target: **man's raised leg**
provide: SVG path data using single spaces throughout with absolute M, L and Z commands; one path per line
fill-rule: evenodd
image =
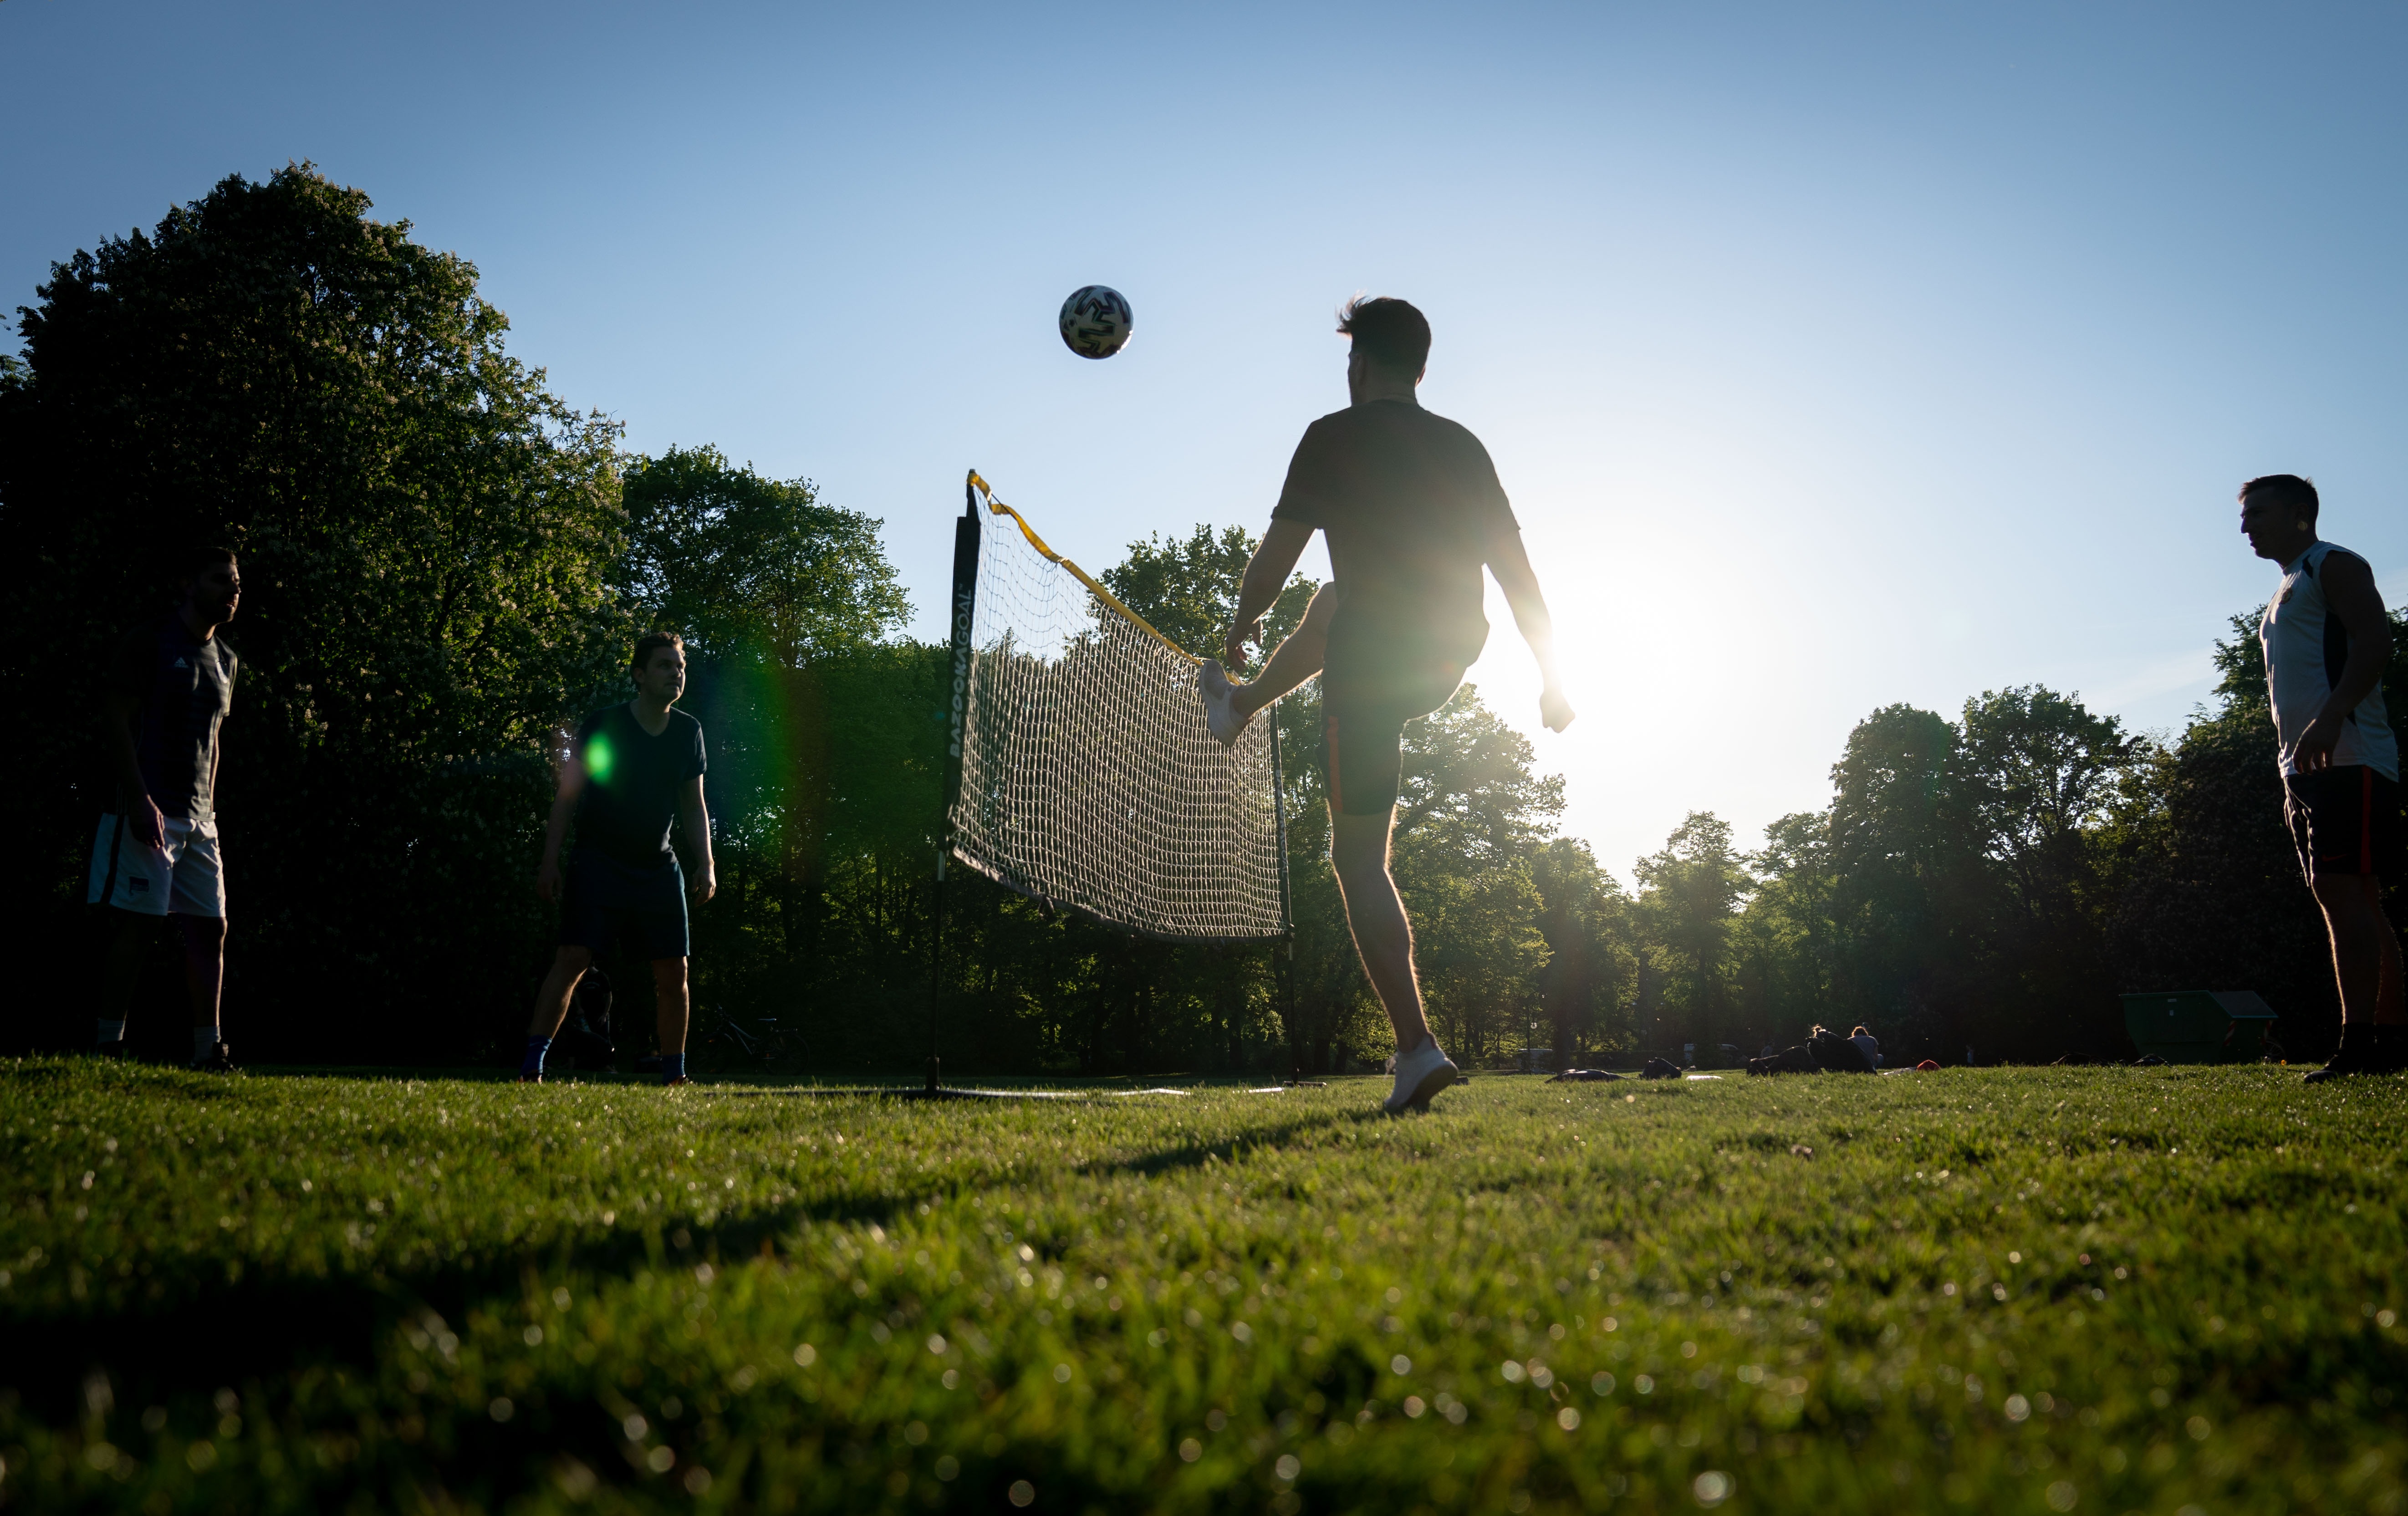
M 690 992 L 685 957 L 654 959 L 652 963 L 657 1002 L 657 1029 L 662 1059 L 664 1084 L 685 1084 L 684 1055 L 690 1019 Z
M 1392 1112 L 1423 1104 L 1459 1076 L 1457 1068 L 1443 1055 L 1426 1023 L 1415 972 L 1411 925 L 1388 865 L 1393 809 L 1367 816 L 1332 811 L 1332 860 L 1360 961 L 1393 1025 L 1398 1051 L 1396 1087 L 1386 1104 Z
M 538 994 L 530 1022 L 520 1077 L 521 1082 L 540 1082 L 544 1057 L 565 1020 L 573 990 L 592 964 L 593 952 L 587 948 L 564 945 L 557 950 L 554 962 Z
M 1277 646 L 1255 679 L 1241 684 L 1231 681 L 1220 662 L 1207 659 L 1199 669 L 1199 685 L 1206 702 L 1209 727 L 1223 743 L 1233 743 L 1253 716 L 1323 670 L 1329 629 L 1339 600 L 1333 584 L 1326 584 L 1317 591 L 1297 628 Z

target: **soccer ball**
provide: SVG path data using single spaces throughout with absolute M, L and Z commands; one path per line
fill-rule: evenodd
M 1084 358 L 1100 360 L 1115 354 L 1126 345 L 1134 327 L 1130 305 L 1120 293 L 1107 286 L 1092 285 L 1078 290 L 1067 299 L 1060 311 L 1059 327 L 1063 340 L 1073 352 Z

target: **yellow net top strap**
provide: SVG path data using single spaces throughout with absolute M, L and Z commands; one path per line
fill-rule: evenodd
M 1203 661 L 1178 646 L 1126 606 L 1079 565 L 1051 549 L 1018 511 L 996 497 L 988 484 L 973 469 L 968 476 L 968 481 L 985 500 L 991 514 L 1010 516 L 1028 543 L 1043 557 L 1066 569 L 1110 608 L 1189 664 L 1199 664 Z

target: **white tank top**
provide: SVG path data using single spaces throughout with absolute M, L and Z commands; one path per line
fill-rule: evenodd
M 2261 622 L 2260 637 L 2279 744 L 2279 762 L 2284 774 L 2299 772 L 2290 753 L 2296 742 L 2324 706 L 2345 665 L 2351 640 L 2340 619 L 2329 614 L 2319 570 L 2328 556 L 2337 553 L 2356 559 L 2347 550 L 2319 539 L 2285 568 L 2285 577 Z M 2345 720 L 2330 761 L 2336 765 L 2365 765 L 2395 782 L 2399 779 L 2398 742 L 2388 720 L 2380 682 Z

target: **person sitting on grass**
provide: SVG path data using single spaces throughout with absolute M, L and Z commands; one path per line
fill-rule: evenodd
M 1867 1065 L 1875 1071 L 1879 1070 L 1881 1061 L 1878 1042 L 1869 1032 L 1864 1024 L 1856 1024 L 1850 1036 L 1850 1039 L 1864 1055 Z
M 2319 498 L 2314 483 L 2297 475 L 2272 475 L 2251 479 L 2240 491 L 2242 529 L 2258 556 L 2281 565 L 2284 576 L 2258 628 L 2285 791 L 2285 813 L 2303 876 L 2326 920 L 2343 1013 L 2341 1044 L 2327 1065 L 2307 1075 L 2308 1082 L 2408 1068 L 2408 1010 L 2403 1008 L 2401 952 L 2383 899 L 2384 884 L 2399 880 L 2403 840 L 2398 744 L 2388 718 L 2381 681 L 2392 647 L 2390 621 L 2366 560 L 2317 536 Z
M 630 932 L 652 965 L 664 1085 L 685 1085 L 684 1050 L 690 1014 L 688 973 L 689 933 L 684 876 L 668 837 L 673 822 L 681 824 L 698 863 L 692 894 L 705 902 L 716 892 L 703 779 L 707 767 L 703 729 L 692 715 L 670 708 L 685 689 L 686 666 L 681 636 L 654 632 L 636 642 L 632 663 L 638 694 L 627 704 L 587 714 L 562 765 L 535 886 L 541 899 L 563 899 L 558 951 L 534 1007 L 520 1076 L 523 1082 L 540 1082 L 545 1054 L 565 1020 L 573 990 L 617 932 Z M 578 822 L 578 843 L 565 874 L 558 857 L 571 814 Z
M 1404 724 L 1444 706 L 1486 641 L 1482 567 L 1493 572 L 1542 672 L 1541 720 L 1558 733 L 1574 719 L 1555 673 L 1550 616 L 1493 462 L 1469 430 L 1422 409 L 1416 396 L 1431 339 L 1427 320 L 1406 301 L 1383 298 L 1350 302 L 1338 328 L 1352 338 L 1347 373 L 1351 407 L 1312 422 L 1297 449 L 1268 528 L 1245 570 L 1223 651 L 1239 665 L 1315 529 L 1326 531 L 1333 576 L 1254 684 L 1235 685 L 1214 660 L 1199 667 L 1199 692 L 1211 731 L 1232 742 L 1254 713 L 1318 670 L 1322 673 L 1325 753 L 1332 817 L 1332 860 L 1359 958 L 1395 1028 L 1397 1053 L 1389 1112 L 1422 1107 L 1460 1075 L 1427 1027 L 1414 969 L 1412 929 L 1388 865 Z

